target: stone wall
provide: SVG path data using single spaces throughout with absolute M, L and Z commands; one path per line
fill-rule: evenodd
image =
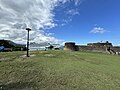
M 79 51 L 104 51 L 102 52 L 106 51 L 106 47 L 104 46 L 94 47 L 96 46 L 77 46 L 79 47 Z
M 64 50 L 75 51 L 77 50 L 77 48 L 74 42 L 66 42 L 65 45 Z
M 97 47 L 93 46 L 76 46 L 79 48 L 78 51 L 93 51 L 102 52 L 106 52 L 107 48 L 106 46 L 101 46 Z M 112 47 L 109 48 L 114 52 L 120 52 L 120 46 L 114 46 Z
M 93 46 L 81 45 L 75 45 L 75 43 L 73 42 L 67 42 L 66 44 L 65 42 L 65 46 L 64 50 L 75 51 L 91 51 L 100 52 L 104 52 L 108 51 L 108 49 L 107 51 L 108 47 L 110 47 L 111 51 L 115 53 L 118 52 L 120 52 L 120 46 Z
M 111 50 L 114 50 L 116 52 L 120 52 L 120 46 L 115 46 L 111 48 L 113 49 Z

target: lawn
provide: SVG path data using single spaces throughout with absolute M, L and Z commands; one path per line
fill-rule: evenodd
M 33 51 L 35 52 L 30 52 L 31 57 L 25 57 L 26 52 L 8 52 L 0 53 L 0 90 L 120 90 L 120 56 L 110 55 L 102 53 L 88 52 L 78 52 L 58 51 Z

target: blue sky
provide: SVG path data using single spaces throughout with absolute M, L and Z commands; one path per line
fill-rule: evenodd
M 75 6 L 73 2 L 67 3 L 63 6 L 61 7 L 57 7 L 55 10 L 55 15 L 56 13 L 55 20 L 59 20 L 58 25 L 57 27 L 53 28 L 49 31 L 52 33 L 54 33 L 53 36 L 57 38 L 61 39 L 65 41 L 72 41 L 77 43 L 78 44 L 86 44 L 90 42 L 97 42 L 104 41 L 102 42 L 108 41 L 112 42 L 115 45 L 120 45 L 120 10 L 120 0 L 83 0 L 80 5 Z M 76 11 L 80 13 L 78 14 L 72 15 L 66 14 L 68 8 L 70 9 L 78 10 Z M 69 23 L 64 23 L 66 24 L 62 26 L 63 20 L 69 21 L 67 22 Z M 98 32 L 95 32 L 96 29 Z M 103 31 L 102 33 L 100 32 Z M 99 31 L 100 30 L 102 31 Z
M 115 45 L 120 45 L 120 34 L 119 36 L 120 30 L 120 4 L 120 0 L 0 0 L 0 39 L 5 39 L 13 41 L 17 43 L 26 44 L 27 36 L 27 32 L 25 29 L 28 27 L 32 29 L 30 32 L 30 42 L 43 43 L 58 43 L 62 44 L 64 42 L 71 42 L 69 41 L 75 42 L 78 44 L 85 44 L 93 42 L 97 42 L 104 41 L 102 42 L 108 41 L 112 42 Z

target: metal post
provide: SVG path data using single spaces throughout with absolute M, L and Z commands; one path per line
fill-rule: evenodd
M 27 57 L 29 57 L 29 32 L 31 29 L 30 28 L 26 28 L 27 32 L 28 30 L 27 41 Z

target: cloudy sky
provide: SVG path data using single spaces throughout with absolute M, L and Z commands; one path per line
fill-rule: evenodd
M 33 42 L 41 43 L 45 42 L 52 43 L 60 43 L 69 41 L 73 41 L 77 43 L 78 44 L 85 44 L 89 42 L 97 42 L 104 41 L 102 42 L 108 41 L 113 42 L 114 45 L 120 45 L 120 34 L 119 36 L 120 30 L 120 5 L 120 0 L 0 0 L 0 39 L 6 39 L 11 40 L 17 43 L 26 43 L 26 37 L 27 32 L 24 28 L 29 27 L 33 30 L 30 33 L 30 41 Z

